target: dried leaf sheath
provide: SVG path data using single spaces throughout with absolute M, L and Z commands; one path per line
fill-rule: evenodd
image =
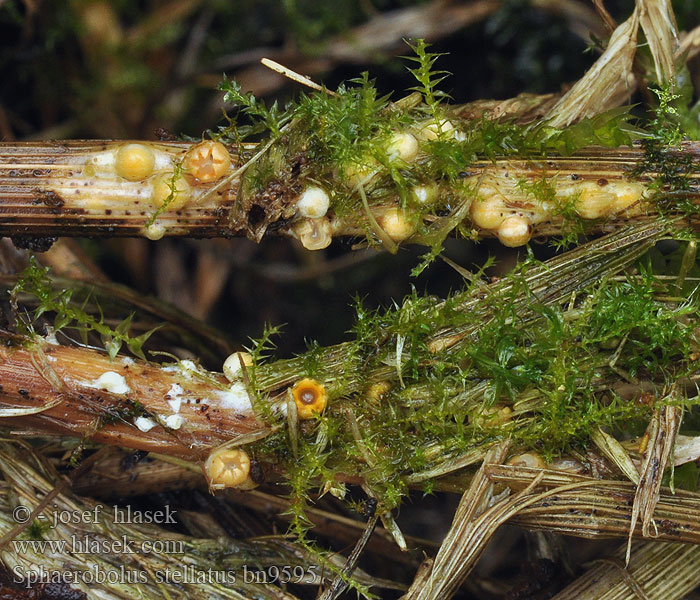
M 628 538 L 636 485 L 626 481 L 600 480 L 593 485 L 565 491 L 536 502 L 520 511 L 514 521 L 527 528 L 557 531 L 564 534 L 592 538 Z M 654 513 L 654 522 L 657 528 L 654 539 L 700 544 L 700 525 L 696 516 L 700 510 L 700 493 L 678 490 L 673 493 L 667 488 L 662 488 Z M 538 489 L 563 486 L 576 483 L 595 482 L 592 478 L 567 472 L 500 465 L 488 465 L 485 471 L 491 480 L 517 490 L 525 487 L 541 474 L 545 474 Z M 638 523 L 633 532 L 635 538 L 643 538 L 642 524 Z M 537 494 L 537 488 L 532 493 Z
M 634 549 L 629 567 L 625 570 L 623 557 L 625 551 L 617 551 L 613 557 L 595 560 L 588 571 L 556 595 L 552 600 L 580 600 L 584 599 L 607 600 L 626 600 L 630 598 L 673 600 L 686 597 L 700 582 L 700 572 L 697 568 L 697 563 L 700 556 L 700 547 L 689 545 L 652 542 L 637 545 Z
M 204 183 L 185 177 L 192 194 L 190 200 L 174 209 L 159 208 L 153 199 L 155 181 L 177 169 L 191 144 L 180 142 L 139 142 L 156 152 L 154 173 L 140 181 L 128 181 L 113 172 L 114 155 L 126 142 L 107 141 L 0 143 L 0 235 L 41 237 L 80 236 L 88 237 L 145 236 L 225 237 L 246 235 L 258 241 L 266 231 L 296 236 L 293 225 L 303 219 L 295 211 L 298 192 L 306 185 L 303 175 L 294 175 L 280 187 L 275 183 L 251 196 L 240 191 L 240 177 Z M 568 227 L 563 213 L 574 205 L 587 230 L 609 231 L 632 219 L 643 219 L 656 214 L 654 206 L 645 202 L 651 197 L 649 182 L 660 174 L 649 171 L 632 180 L 630 174 L 642 164 L 646 155 L 641 147 L 627 148 L 591 148 L 568 157 L 505 158 L 472 164 L 466 178 L 453 188 L 441 183 L 440 200 L 421 215 L 424 227 L 407 241 L 433 244 L 431 231 L 452 215 L 444 216 L 444 199 L 450 197 L 454 215 L 465 202 L 473 203 L 468 225 L 475 237 L 496 235 L 498 228 L 475 213 L 476 205 L 492 205 L 506 215 L 526 215 L 534 237 L 560 234 Z M 335 195 L 330 207 L 332 235 L 367 235 L 366 216 L 359 212 L 336 214 Z M 687 185 L 681 196 L 693 202 L 699 197 L 698 173 L 693 166 L 685 179 Z M 699 143 L 689 142 L 670 154 L 696 165 L 700 149 Z M 373 214 L 380 217 L 399 197 L 385 194 L 369 204 Z M 353 193 L 342 181 L 332 181 L 341 198 Z M 551 201 L 544 200 L 534 187 L 545 181 Z M 227 176 L 233 175 L 243 162 L 233 155 Z M 666 207 L 665 213 L 673 212 L 673 207 Z
M 110 155 L 125 142 L 95 141 L 62 142 L 4 143 L 0 145 L 0 235 L 65 236 L 140 236 L 158 208 L 151 203 L 152 181 L 127 181 L 109 170 Z M 195 192 L 194 200 L 177 212 L 165 211 L 158 217 L 158 222 L 166 228 L 169 235 L 185 235 L 193 237 L 211 237 L 239 233 L 228 219 L 235 200 L 235 193 L 226 189 L 201 204 L 196 201 L 213 185 L 201 184 Z M 193 144 L 176 142 L 148 143 L 156 153 L 154 173 L 169 173 Z
M 5 406 L 43 406 L 58 399 L 60 403 L 41 413 L 19 419 L 3 419 L 3 424 L 20 426 L 23 430 L 35 428 L 44 431 L 90 438 L 124 447 L 159 452 L 195 460 L 205 456 L 212 447 L 241 435 L 266 431 L 256 422 L 251 411 L 231 405 L 237 400 L 227 392 L 222 375 L 209 374 L 210 380 L 200 379 L 177 367 L 159 367 L 139 361 L 118 358 L 111 363 L 106 355 L 85 349 L 46 345 L 41 353 L 23 348 L 11 348 L 4 345 L 0 351 L 0 399 Z M 125 393 L 113 393 L 103 389 L 98 379 L 106 373 L 115 373 L 123 378 L 123 383 L 130 390 Z M 165 428 L 156 422 L 178 413 L 184 421 L 178 429 Z M 151 429 L 144 431 L 136 428 L 133 423 L 140 416 L 154 421 Z M 144 420 L 145 427 L 152 425 Z

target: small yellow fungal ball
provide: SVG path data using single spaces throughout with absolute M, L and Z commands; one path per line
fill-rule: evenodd
M 472 222 L 477 226 L 484 229 L 496 229 L 502 224 L 506 217 L 505 207 L 499 200 L 489 198 L 483 199 L 480 197 L 473 201 L 470 207 L 470 211 Z
M 322 413 L 327 404 L 327 395 L 324 386 L 319 382 L 313 379 L 305 378 L 296 383 L 292 389 L 292 393 L 297 409 L 299 419 L 311 419 L 314 415 Z
M 203 183 L 207 183 L 219 180 L 228 172 L 231 163 L 231 159 L 228 151 L 222 143 L 209 140 L 205 140 L 191 147 L 185 155 L 182 165 L 185 172 L 198 181 Z
M 157 241 L 164 237 L 166 230 L 164 226 L 158 223 L 154 223 L 142 229 L 142 234 L 148 239 L 152 241 Z
M 167 206 L 167 210 L 176 211 L 183 207 L 191 197 L 192 193 L 191 188 L 183 176 L 174 177 L 174 173 L 170 172 L 157 176 L 153 184 L 153 189 L 151 199 L 155 206 L 160 207 L 169 199 Z
M 319 219 L 306 219 L 294 225 L 293 232 L 304 247 L 308 250 L 320 250 L 329 246 L 332 240 L 332 228 L 330 222 L 327 218 L 323 217 Z
M 205 475 L 209 483 L 210 489 L 220 489 L 238 487 L 247 482 L 249 476 L 251 464 L 250 457 L 244 450 L 238 449 L 221 448 L 210 453 L 205 463 L 204 468 Z
M 314 186 L 309 186 L 303 192 L 297 201 L 296 207 L 298 214 L 304 217 L 316 219 L 325 216 L 330 204 L 330 198 L 327 192 L 322 188 Z
M 449 119 L 442 119 L 438 122 L 432 120 L 426 124 L 419 130 L 418 135 L 421 139 L 431 141 L 436 140 L 440 137 L 447 135 L 453 136 L 455 133 L 455 126 Z
M 223 365 L 223 373 L 230 382 L 234 383 L 240 379 L 242 373 L 241 360 L 246 368 L 253 365 L 253 358 L 251 354 L 247 352 L 235 352 L 227 357 Z
M 575 205 L 576 212 L 584 219 L 598 219 L 606 216 L 614 210 L 615 206 L 616 196 L 606 191 L 602 191 L 598 185 L 590 181 L 581 191 Z
M 352 163 L 345 165 L 342 169 L 342 176 L 352 187 L 356 187 L 359 184 L 367 184 L 373 177 L 379 173 L 380 169 L 378 162 L 373 158 L 361 163 Z
M 546 464 L 542 456 L 535 452 L 530 452 L 511 457 L 506 464 L 513 466 L 537 468 L 545 468 Z
M 389 208 L 382 214 L 377 219 L 379 225 L 393 241 L 400 242 L 408 238 L 414 234 L 417 228 L 417 219 L 415 215 L 409 211 L 397 208 Z
M 412 134 L 403 132 L 393 134 L 387 146 L 387 155 L 392 162 L 398 159 L 408 163 L 413 161 L 418 154 L 418 141 Z
M 644 186 L 639 183 L 627 183 L 623 184 L 618 184 L 614 190 L 615 193 L 614 212 L 620 212 L 625 210 L 640 200 L 644 191 Z
M 499 239 L 502 244 L 508 247 L 518 247 L 524 245 L 530 240 L 531 235 L 529 219 L 519 216 L 510 216 L 503 221 L 498 228 L 497 233 Z
M 430 182 L 432 183 L 423 184 L 415 186 L 411 189 L 411 197 L 418 205 L 428 205 L 433 203 L 437 199 L 438 193 L 438 188 L 437 184 Z
M 143 144 L 137 143 L 130 143 L 122 146 L 116 154 L 115 167 L 116 173 L 120 176 L 130 181 L 139 181 L 149 176 L 153 171 L 155 163 L 155 153 L 151 148 Z

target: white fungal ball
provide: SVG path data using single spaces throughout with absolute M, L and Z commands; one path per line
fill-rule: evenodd
M 116 157 L 115 166 L 116 173 L 120 176 L 130 181 L 139 181 L 149 176 L 153 171 L 155 163 L 155 153 L 150 147 L 139 143 L 130 143 L 122 146 L 117 153 Z
M 227 379 L 232 383 L 240 379 L 242 373 L 241 360 L 246 367 L 252 366 L 253 362 L 253 358 L 251 354 L 247 352 L 235 352 L 226 359 L 223 365 L 223 372 Z
M 530 239 L 531 235 L 529 222 L 526 218 L 519 216 L 510 216 L 503 221 L 499 227 L 497 233 L 499 239 L 502 244 L 508 247 L 518 247 L 526 244 Z
M 142 416 L 138 416 L 133 422 L 140 431 L 147 432 L 151 430 L 152 428 L 156 427 L 157 423 L 153 419 Z
M 330 205 L 330 198 L 326 191 L 319 187 L 311 186 L 306 188 L 299 198 L 296 205 L 298 213 L 303 217 L 312 218 L 324 217 Z
M 165 418 L 165 425 L 170 429 L 177 430 L 181 427 L 184 422 L 184 418 L 178 414 L 174 414 Z
M 401 132 L 393 135 L 388 144 L 387 149 L 387 154 L 390 160 L 400 159 L 406 162 L 412 162 L 416 157 L 418 153 L 418 141 L 411 133 Z
M 400 242 L 408 238 L 415 233 L 417 226 L 417 220 L 414 214 L 409 211 L 396 208 L 390 208 L 383 213 L 377 220 L 380 226 L 393 241 Z
M 433 203 L 437 199 L 438 193 L 438 187 L 434 182 L 415 186 L 411 190 L 411 198 L 417 203 L 421 205 L 428 205 Z
M 117 394 L 127 394 L 131 391 L 124 377 L 119 373 L 112 371 L 108 371 L 100 375 L 101 376 L 87 386 Z
M 436 140 L 440 137 L 446 135 L 455 135 L 455 127 L 453 123 L 447 119 L 442 119 L 438 122 L 433 120 L 424 125 L 418 132 L 418 136 L 422 139 L 430 141 Z
M 320 250 L 329 246 L 332 240 L 332 228 L 330 222 L 326 217 L 318 219 L 306 219 L 296 224 L 293 229 L 295 235 L 307 250 Z
M 372 180 L 379 172 L 380 168 L 378 162 L 374 159 L 369 159 L 365 162 L 361 163 L 350 163 L 344 166 L 342 170 L 344 179 L 352 186 L 354 187 L 360 184 L 365 184 Z
M 164 226 L 158 223 L 153 223 L 147 227 L 146 227 L 141 230 L 143 235 L 148 239 L 154 241 L 159 240 L 164 237 L 166 230 Z
M 534 451 L 513 456 L 507 461 L 506 465 L 536 468 L 545 468 L 546 464 L 542 456 Z

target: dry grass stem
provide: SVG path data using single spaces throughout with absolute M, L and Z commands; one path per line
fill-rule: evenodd
M 700 571 L 697 567 L 700 556 L 700 546 L 658 542 L 646 542 L 633 545 L 629 564 L 625 567 L 624 560 L 626 548 L 622 547 L 609 559 L 596 560 L 587 572 L 554 596 L 551 600 L 629 600 L 633 598 L 641 600 L 675 600 L 683 598 L 700 584 Z
M 676 57 L 680 47 L 677 26 L 671 0 L 639 0 L 638 5 L 640 9 L 639 22 L 645 34 L 654 62 L 657 83 L 665 83 L 675 78 L 676 68 Z
M 652 536 L 651 527 L 652 523 L 655 529 L 654 536 L 658 533 L 654 519 L 654 511 L 659 499 L 663 473 L 666 466 L 669 462 L 681 421 L 682 409 L 676 406 L 666 406 L 655 412 L 647 430 L 648 442 L 642 467 L 640 480 L 635 494 L 630 525 L 630 535 L 628 540 L 627 561 L 630 557 L 632 534 L 636 525 L 637 519 L 641 517 L 642 525 L 642 533 L 644 537 Z M 671 391 L 669 398 L 675 397 L 675 391 Z
M 629 96 L 636 86 L 632 72 L 637 43 L 637 34 L 639 23 L 639 5 L 631 17 L 616 28 L 611 37 L 605 51 L 588 71 L 559 101 L 548 114 L 549 124 L 555 127 L 563 127 L 583 118 L 590 117 L 620 104 Z

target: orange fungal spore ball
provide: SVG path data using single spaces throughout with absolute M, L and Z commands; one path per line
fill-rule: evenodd
M 231 159 L 228 151 L 222 143 L 211 140 L 205 140 L 191 147 L 185 155 L 182 166 L 185 172 L 198 181 L 204 183 L 208 183 L 216 181 L 222 178 L 227 173 L 231 163 Z
M 311 419 L 314 415 L 322 413 L 327 404 L 327 395 L 324 385 L 314 379 L 304 378 L 296 383 L 292 389 L 292 393 L 297 409 L 299 419 Z

